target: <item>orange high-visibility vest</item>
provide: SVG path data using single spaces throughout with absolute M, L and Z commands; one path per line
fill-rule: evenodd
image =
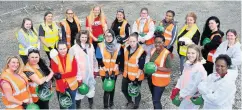
M 125 28 L 128 22 L 126 21 L 128 20 L 123 20 L 123 22 L 120 28 L 120 35 L 123 39 L 125 36 Z
M 214 54 L 216 51 L 216 49 L 209 51 L 208 55 L 207 56 L 207 61 L 212 62 L 213 62 L 213 59 L 212 58 Z M 215 34 L 213 34 L 210 38 L 211 42 L 212 40 L 213 39 L 215 35 L 219 35 L 221 38 L 221 35 L 217 33 Z M 222 40 L 222 38 L 220 42 L 221 44 Z
M 29 83 L 29 88 L 32 98 L 33 102 L 37 102 L 39 99 L 36 93 L 36 88 L 38 85 L 38 84 L 32 81 L 30 82 Z M 40 79 L 44 77 L 40 71 L 30 66 L 28 62 L 24 68 L 24 71 L 34 72 L 34 75 L 35 73 L 38 77 Z
M 58 70 L 61 74 L 65 74 L 72 71 L 72 62 L 74 57 L 68 54 L 67 53 L 66 60 L 66 64 L 63 66 L 58 55 L 55 57 L 51 59 L 58 65 Z M 69 77 L 71 78 L 60 79 L 64 82 L 67 82 L 69 86 L 69 87 L 71 90 L 75 90 L 78 86 L 77 78 L 75 77 Z M 59 87 L 57 85 L 56 87 L 56 91 L 59 91 Z M 61 86 L 60 84 L 59 86 Z
M 61 23 L 64 27 L 66 32 L 66 35 L 69 35 L 70 37 L 66 36 L 67 44 L 68 48 L 72 47 L 71 46 L 71 38 L 70 39 L 71 36 L 71 30 L 69 25 L 67 21 L 66 20 L 65 18 Z M 74 16 L 73 18 L 75 23 L 76 23 L 78 30 L 79 33 L 81 29 L 80 25 L 80 22 L 77 16 Z
M 143 31 L 146 35 L 149 31 L 149 25 L 152 21 L 153 23 L 153 20 L 151 18 L 147 20 L 144 26 Z M 146 45 L 154 44 L 154 37 L 152 37 L 152 38 L 146 41 L 145 40 Z M 136 22 L 137 26 L 137 30 L 139 30 L 140 23 L 140 19 L 137 19 Z
M 173 26 L 175 25 L 171 23 L 169 26 L 167 26 L 163 34 L 163 35 L 165 38 L 165 46 L 168 46 L 170 43 L 172 39 L 172 31 L 175 26 Z
M 139 46 L 138 48 L 133 54 L 130 58 L 128 58 L 129 56 L 129 51 L 127 50 L 127 46 L 124 50 L 124 55 L 125 63 L 124 68 L 123 77 L 127 78 L 128 75 L 128 78 L 132 81 L 134 81 L 137 75 L 140 74 L 139 78 L 138 79 L 139 81 L 144 79 L 144 77 L 143 70 L 141 73 L 137 73 L 139 72 L 139 68 L 138 63 L 139 59 L 143 53 L 144 52 L 144 48 L 143 50 L 142 46 Z
M 1 75 L 1 79 L 5 81 L 9 82 L 10 86 L 11 84 L 12 90 L 12 94 L 14 98 L 22 102 L 26 102 L 25 103 L 29 102 L 31 98 L 29 90 L 28 81 L 26 77 L 19 74 L 19 76 L 23 79 L 21 79 L 13 74 L 7 73 L 5 70 Z M 7 98 L 6 98 L 4 93 L 2 93 L 2 101 L 4 105 L 5 105 L 7 109 L 23 109 L 23 107 L 22 106 L 8 101 Z M 3 91 L 2 89 L 1 91 Z
M 115 71 L 115 75 L 118 75 L 119 74 L 119 70 L 118 68 L 115 70 L 114 70 L 116 62 L 118 55 L 119 49 L 120 51 L 121 46 L 120 44 L 116 44 L 118 45 L 117 49 L 112 56 L 111 53 L 107 51 L 106 46 L 105 48 L 105 44 L 106 43 L 102 42 L 97 45 L 99 46 L 102 56 L 103 56 L 102 60 L 104 64 L 106 69 L 108 69 L 109 73 L 110 76 L 112 73 L 113 72 L 109 70 L 113 70 Z M 101 68 L 99 72 L 100 76 L 105 76 L 105 71 L 102 69 Z
M 165 72 L 157 70 L 156 72 L 152 74 L 152 81 L 153 85 L 160 87 L 163 87 L 169 85 L 170 81 L 170 76 L 171 72 Z M 154 62 L 157 66 L 161 67 L 165 67 L 165 62 L 170 52 L 165 47 Z M 153 55 L 156 50 L 155 47 L 151 52 L 151 56 Z

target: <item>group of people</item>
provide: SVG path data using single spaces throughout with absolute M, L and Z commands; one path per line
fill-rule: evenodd
M 241 52 L 240 45 L 236 31 L 230 28 L 226 33 L 226 40 L 222 41 L 224 34 L 220 29 L 220 20 L 215 16 L 209 17 L 205 23 L 203 31 L 201 35 L 196 23 L 197 17 L 194 12 L 188 13 L 185 18 L 185 24 L 178 33 L 176 20 L 174 20 L 175 12 L 171 10 L 167 11 L 164 19 L 157 24 L 165 29 L 160 32 L 155 25 L 155 21 L 150 17 L 147 8 L 142 8 L 140 12 L 140 17 L 133 23 L 132 28 L 126 19 L 125 14 L 123 9 L 117 10 L 116 17 L 109 29 L 104 12 L 100 6 L 94 6 L 86 18 L 86 30 L 82 29 L 79 20 L 71 8 L 66 10 L 66 18 L 59 22 L 52 21 L 53 14 L 49 11 L 44 14 L 44 22 L 40 24 L 38 32 L 33 26 L 33 22 L 28 18 L 24 18 L 22 24 L 21 28 L 16 34 L 19 46 L 19 56 L 12 56 L 8 58 L 5 66 L 1 74 L 0 84 L 3 102 L 6 108 L 25 109 L 29 103 L 35 103 L 42 109 L 49 109 L 49 101 L 40 99 L 36 92 L 36 88 L 43 86 L 53 91 L 52 83 L 55 79 L 56 88 L 55 89 L 59 100 L 61 94 L 68 92 L 71 98 L 72 104 L 68 109 L 81 109 L 81 101 L 85 96 L 88 97 L 89 109 L 93 108 L 95 92 L 96 77 L 99 75 L 103 82 L 109 78 L 113 80 L 115 85 L 118 75 L 122 74 L 122 85 L 121 89 L 127 101 L 127 108 L 138 109 L 140 104 L 141 96 L 141 92 L 133 98 L 129 94 L 129 85 L 131 83 L 137 86 L 141 86 L 143 80 L 147 78 L 150 91 L 151 91 L 154 109 L 162 109 L 161 98 L 166 86 L 170 85 L 172 70 L 173 50 L 173 46 L 177 46 L 177 50 L 180 60 L 180 77 L 170 96 L 171 100 L 175 100 L 176 95 L 181 102 L 178 106 L 182 109 L 188 108 L 197 109 L 201 106 L 193 103 L 190 98 L 202 97 L 204 101 L 203 108 L 212 108 L 216 109 L 221 108 L 227 108 L 231 109 L 235 95 L 236 89 L 235 81 L 238 75 L 237 66 L 241 64 Z M 103 109 L 114 108 L 114 96 L 115 88 L 111 91 L 104 91 L 103 100 Z M 149 75 L 144 72 L 144 65 L 149 62 L 153 62 L 156 67 L 155 72 Z M 42 44 L 50 62 L 50 66 L 40 57 L 40 44 Z M 90 88 L 86 95 L 80 94 L 77 89 L 84 83 Z M 60 103 L 60 108 L 64 109 Z

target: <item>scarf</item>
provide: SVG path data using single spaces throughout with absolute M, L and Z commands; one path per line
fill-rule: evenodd
M 106 40 L 104 41 L 107 51 L 111 53 L 112 54 L 116 51 L 117 47 L 117 41 L 115 36 L 113 36 L 113 41 L 111 42 L 107 42 Z

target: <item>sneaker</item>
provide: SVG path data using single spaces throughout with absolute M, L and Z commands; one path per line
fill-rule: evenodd
M 133 109 L 134 107 L 134 103 L 132 102 L 128 102 L 126 105 L 127 109 Z
M 89 109 L 92 109 L 93 108 L 93 104 L 89 104 Z
M 109 108 L 112 109 L 114 108 L 114 103 L 112 102 L 109 103 Z
M 133 109 L 138 109 L 139 107 L 140 106 L 134 105 Z

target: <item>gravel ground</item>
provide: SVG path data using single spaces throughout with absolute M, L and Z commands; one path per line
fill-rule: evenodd
M 221 22 L 221 30 L 225 32 L 230 28 L 235 28 L 240 36 L 241 34 L 241 2 L 239 1 L 228 2 L 228 1 L 211 2 L 207 1 L 191 1 L 187 2 L 181 1 L 161 2 L 163 1 L 143 2 L 139 2 L 135 1 L 129 2 L 125 1 L 115 2 L 99 2 L 95 1 L 71 2 L 64 1 L 64 2 L 57 1 L 53 2 L 43 2 L 23 1 L 12 2 L 0 1 L 0 19 L 4 22 L 0 22 L 0 44 L 3 46 L 0 50 L 0 68 L 3 68 L 6 58 L 10 55 L 18 55 L 18 49 L 17 42 L 15 38 L 15 32 L 20 28 L 23 17 L 30 17 L 33 21 L 36 28 L 43 20 L 43 15 L 47 10 L 51 10 L 54 14 L 54 20 L 60 20 L 64 18 L 64 13 L 67 8 L 72 8 L 76 13 L 83 22 L 89 12 L 91 7 L 95 4 L 102 4 L 105 13 L 107 17 L 108 25 L 110 26 L 112 21 L 115 19 L 116 10 L 119 8 L 124 8 L 126 16 L 131 25 L 139 16 L 139 12 L 142 7 L 148 7 L 150 15 L 154 20 L 159 21 L 164 17 L 165 12 L 169 9 L 174 10 L 176 13 L 175 20 L 178 21 L 178 29 L 181 29 L 182 25 L 184 25 L 184 21 L 186 14 L 190 11 L 194 11 L 197 15 L 197 25 L 202 33 L 203 26 L 207 18 L 213 15 L 217 16 Z M 173 72 L 171 84 L 167 86 L 161 100 L 163 108 L 168 109 L 174 109 L 177 107 L 173 106 L 169 97 L 171 90 L 175 85 L 178 78 L 179 63 L 179 59 L 176 51 L 174 51 L 175 58 L 174 59 L 172 68 Z M 140 107 L 142 109 L 152 109 L 153 107 L 151 96 L 146 79 L 142 83 L 141 92 L 142 90 L 142 97 Z M 117 82 L 115 94 L 115 108 L 120 109 L 125 108 L 126 101 L 121 91 L 121 82 L 122 76 L 119 76 Z M 97 77 L 96 94 L 94 100 L 94 108 L 103 108 L 102 95 L 103 97 L 103 91 L 101 88 L 101 79 Z M 237 88 L 235 103 L 233 107 L 235 109 L 241 109 L 241 68 L 240 73 L 238 78 L 236 82 Z M 52 99 L 50 103 L 50 108 L 55 109 L 59 109 L 56 95 Z M 84 99 L 82 106 L 82 108 L 87 108 L 88 104 L 87 99 Z M 18 9 L 27 6 L 27 12 L 23 10 L 17 10 Z M 41 53 L 42 57 L 47 58 L 47 57 L 42 50 Z M 4 108 L 3 104 L 0 101 L 0 109 Z M 84 22 L 82 23 L 82 29 L 86 28 Z M 13 13 L 5 14 L 3 13 L 12 12 Z

